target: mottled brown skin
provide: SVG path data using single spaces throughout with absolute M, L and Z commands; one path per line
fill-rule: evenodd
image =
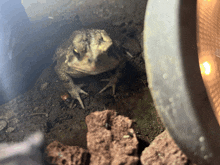
M 74 31 L 68 40 L 61 45 L 57 50 L 53 60 L 57 60 L 57 65 L 55 66 L 55 70 L 60 80 L 62 80 L 71 97 L 78 100 L 84 109 L 84 106 L 81 99 L 79 94 L 82 93 L 88 95 L 88 94 L 75 84 L 72 78 L 78 78 L 90 75 L 96 75 L 104 72 L 109 71 L 115 68 L 120 64 L 120 69 L 124 63 L 124 59 L 120 54 L 120 49 L 114 44 L 112 40 L 109 36 L 104 30 L 96 29 L 88 29 L 86 30 L 82 30 Z M 113 94 L 115 91 L 115 87 L 117 80 L 120 75 L 120 71 L 116 71 L 116 75 L 115 75 L 109 79 L 109 82 L 106 87 L 102 89 L 99 93 L 103 92 L 106 89 L 111 86 L 113 87 Z

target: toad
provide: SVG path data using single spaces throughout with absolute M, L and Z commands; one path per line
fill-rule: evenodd
M 108 78 L 109 83 L 98 93 L 101 93 L 109 87 L 113 87 L 113 94 L 115 94 L 115 87 L 118 80 L 121 74 L 120 70 L 125 64 L 123 56 L 118 44 L 112 40 L 105 30 L 95 29 L 84 29 L 78 30 L 73 32 L 68 40 L 67 40 L 59 47 L 58 47 L 54 56 L 54 61 L 57 61 L 55 68 L 54 68 L 60 80 L 62 80 L 65 87 L 73 99 L 77 99 L 83 109 L 85 108 L 82 101 L 80 97 L 80 93 L 87 95 L 89 94 L 81 89 L 82 85 L 76 85 L 74 82 L 74 78 L 78 78 L 90 75 L 95 75 L 112 70 L 116 68 L 116 74 L 109 79 Z

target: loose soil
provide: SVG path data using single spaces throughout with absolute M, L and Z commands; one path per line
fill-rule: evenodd
M 45 146 L 56 140 L 65 145 L 78 146 L 87 149 L 86 140 L 87 129 L 84 118 L 92 112 L 106 110 L 104 109 L 116 110 L 117 114 L 128 117 L 134 121 L 133 127 L 140 143 L 140 149 L 139 153 L 153 141 L 156 136 L 162 132 L 164 128 L 156 112 L 148 86 L 144 62 L 142 57 L 142 53 L 136 53 L 132 59 L 128 61 L 124 70 L 123 71 L 123 77 L 119 79 L 116 88 L 116 94 L 113 96 L 111 87 L 101 94 L 97 94 L 108 82 L 99 81 L 102 79 L 107 78 L 113 71 L 94 76 L 90 76 L 75 80 L 77 84 L 83 84 L 83 90 L 89 93 L 89 96 L 83 95 L 82 93 L 81 97 L 86 109 L 82 109 L 79 103 L 75 100 L 72 108 L 69 107 L 69 103 L 62 100 L 61 97 L 66 91 L 62 83 L 58 78 L 54 70 L 55 63 L 44 69 L 34 84 L 34 86 L 24 93 L 19 95 L 10 101 L 0 106 L 0 120 L 6 121 L 7 125 L 0 132 L 0 142 L 16 142 L 21 141 L 26 137 L 37 130 L 41 130 L 45 136 Z M 136 36 L 136 33 L 127 32 L 127 36 L 140 42 L 137 35 L 141 36 L 140 31 Z M 124 27 L 120 25 L 119 27 L 123 29 Z

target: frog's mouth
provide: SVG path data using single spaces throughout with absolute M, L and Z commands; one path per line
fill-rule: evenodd
M 100 62 L 95 64 L 96 65 L 75 65 L 71 67 L 73 68 L 77 71 L 85 74 L 91 75 L 95 75 L 109 71 L 114 69 L 119 65 L 119 61 L 117 60 L 110 60 L 108 64 L 104 62 Z
M 115 69 L 119 64 L 120 63 L 120 59 L 117 55 L 116 57 L 117 52 L 112 51 L 114 50 L 112 46 L 108 51 L 100 53 L 101 52 L 95 52 L 97 53 L 91 52 L 89 52 L 82 57 L 81 59 L 75 58 L 67 62 L 69 67 L 73 69 L 78 72 L 82 75 L 84 74 L 90 75 L 94 75 L 98 74 Z
M 119 60 L 114 58 L 107 58 L 103 60 L 96 60 L 89 62 L 85 60 L 79 61 L 72 63 L 68 63 L 69 67 L 73 68 L 74 70 L 79 72 L 83 74 L 94 75 L 99 74 L 104 72 L 109 71 L 115 68 L 119 65 Z

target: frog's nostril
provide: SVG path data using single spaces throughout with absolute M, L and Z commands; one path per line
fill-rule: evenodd
M 88 59 L 88 62 L 91 63 L 92 63 L 92 59 Z

